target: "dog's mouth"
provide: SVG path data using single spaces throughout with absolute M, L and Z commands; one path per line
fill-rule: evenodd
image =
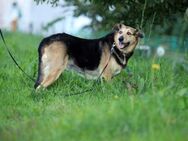
M 119 42 L 119 48 L 122 49 L 123 49 L 129 46 L 130 44 L 130 42 L 125 42 L 127 43 L 121 42 Z

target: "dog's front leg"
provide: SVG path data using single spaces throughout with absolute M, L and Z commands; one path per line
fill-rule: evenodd
M 104 78 L 104 80 L 108 82 L 109 81 L 111 81 L 112 77 L 112 73 L 110 68 L 108 66 L 104 72 L 103 71 L 102 78 Z

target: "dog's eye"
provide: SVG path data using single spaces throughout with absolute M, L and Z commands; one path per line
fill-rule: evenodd
M 131 32 L 127 32 L 127 35 L 132 35 L 132 33 Z
M 119 30 L 119 34 L 122 34 L 124 32 L 120 31 Z

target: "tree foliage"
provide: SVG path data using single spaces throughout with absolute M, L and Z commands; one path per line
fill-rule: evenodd
M 148 27 L 148 25 L 163 25 L 168 24 L 169 26 L 167 27 L 170 27 L 175 23 L 181 18 L 183 18 L 185 12 L 188 7 L 188 1 L 186 0 L 63 0 L 67 3 L 62 5 L 64 6 L 68 6 L 72 5 L 75 7 L 74 12 L 74 16 L 77 16 L 84 15 L 92 19 L 92 21 L 91 25 L 93 29 L 106 28 L 113 27 L 111 26 L 115 24 L 113 23 L 121 22 L 132 26 L 141 28 L 146 27 Z M 34 0 L 38 3 L 51 3 L 52 5 L 61 6 L 61 0 Z

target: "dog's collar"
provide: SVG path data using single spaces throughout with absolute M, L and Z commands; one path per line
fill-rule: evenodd
M 117 49 L 116 45 L 115 44 L 115 43 L 112 44 L 111 53 L 114 57 L 118 63 L 119 64 L 123 67 L 125 67 L 127 64 L 128 59 L 132 56 L 133 52 L 129 53 L 124 53 Z

